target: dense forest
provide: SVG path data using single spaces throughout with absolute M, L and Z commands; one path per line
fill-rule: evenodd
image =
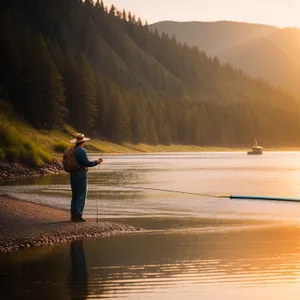
M 114 6 L 107 8 L 102 1 L 60 0 L 12 0 L 0 2 L 0 97 L 11 103 L 17 113 L 23 118 L 37 128 L 51 130 L 67 123 L 88 134 L 119 143 L 126 142 L 158 144 L 178 143 L 183 144 L 231 146 L 248 145 L 252 143 L 255 136 L 263 145 L 295 145 L 300 142 L 300 102 L 288 93 L 272 86 L 259 79 L 253 79 L 227 64 L 222 66 L 218 59 L 209 57 L 196 47 L 189 47 L 185 44 L 181 44 L 173 37 L 149 30 L 148 25 L 130 12 L 118 11 Z

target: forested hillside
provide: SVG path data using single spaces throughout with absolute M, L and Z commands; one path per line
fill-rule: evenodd
M 273 33 L 277 31 L 277 27 L 267 25 L 225 21 L 207 22 L 199 22 L 195 21 L 187 22 L 162 21 L 160 22 L 149 25 L 150 29 L 153 30 L 157 29 L 160 34 L 164 32 L 170 36 L 174 35 L 179 42 L 186 43 L 191 46 L 195 45 L 202 49 L 210 56 L 215 56 L 220 52 L 230 48 Z
M 229 63 L 243 70 L 252 76 L 264 78 L 274 85 L 279 86 L 294 94 L 298 97 L 300 96 L 299 82 L 300 82 L 300 66 L 295 60 L 299 60 L 298 56 L 290 56 L 284 47 L 282 48 L 276 45 L 276 41 L 273 40 L 273 35 L 259 38 L 228 49 L 219 53 L 218 52 L 218 57 L 221 61 Z M 296 50 L 296 47 L 290 47 L 293 48 Z
M 118 11 L 113 7 L 107 9 L 102 2 L 71 0 L 13 0 L 0 2 L 0 96 L 12 104 L 16 112 L 36 128 L 52 130 L 67 122 L 79 131 L 119 143 L 126 142 L 158 144 L 168 144 L 173 143 L 203 145 L 235 146 L 252 144 L 255 136 L 263 145 L 296 145 L 300 140 L 300 102 L 284 91 L 275 88 L 260 80 L 254 80 L 228 65 L 222 67 L 218 60 L 209 58 L 196 47 L 190 48 L 186 45 L 178 43 L 175 38 L 149 31 L 148 26 L 130 12 Z
M 274 85 L 279 86 L 299 96 L 300 92 L 299 86 L 300 76 L 300 30 L 297 28 L 285 28 L 283 29 L 266 25 L 223 21 L 221 22 L 177 22 L 165 21 L 150 25 L 151 30 L 157 29 L 159 33 L 165 32 L 165 33 L 176 37 L 179 42 L 186 43 L 190 46 L 195 45 L 202 49 L 210 56 L 216 56 L 224 63 L 228 63 L 233 66 L 242 70 L 253 77 L 262 78 Z

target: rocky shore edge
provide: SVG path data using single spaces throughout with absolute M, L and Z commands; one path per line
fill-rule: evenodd
M 104 237 L 133 232 L 141 230 L 132 226 L 106 221 L 101 220 L 97 222 L 91 219 L 84 223 L 75 223 L 69 221 L 69 213 L 63 210 L 58 209 L 38 204 L 17 199 L 8 195 L 0 195 L 0 253 L 8 253 L 21 250 L 66 243 L 73 241 L 100 237 Z
M 140 230 L 140 229 L 115 223 L 100 221 L 97 225 L 80 228 L 76 227 L 71 229 L 52 231 L 48 233 L 42 234 L 36 236 L 34 235 L 26 237 L 21 238 L 3 239 L 0 236 L 0 253 L 8 253 L 21 250 L 27 249 L 31 249 L 44 246 L 53 246 L 51 245 L 66 243 L 78 240 L 82 240 L 86 239 L 104 237 L 112 236 L 124 233 L 133 232 Z
M 49 175 L 61 172 L 63 169 L 62 163 L 59 160 L 55 159 L 49 163 L 45 164 L 40 167 L 31 167 L 20 163 L 0 162 L 0 183 L 8 182 L 10 181 L 29 178 L 44 175 Z

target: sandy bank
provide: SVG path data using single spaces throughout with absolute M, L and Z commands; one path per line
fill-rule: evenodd
M 68 242 L 75 240 L 119 234 L 119 233 L 130 232 L 140 230 L 131 226 L 104 221 L 87 220 L 85 223 L 74 223 L 69 221 L 69 212 L 37 204 L 19 200 L 6 195 L 0 195 L 0 252 L 11 252 L 26 248 L 31 248 Z

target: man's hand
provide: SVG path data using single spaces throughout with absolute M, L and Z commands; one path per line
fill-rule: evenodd
M 103 161 L 103 159 L 101 158 L 98 159 L 98 164 L 101 164 Z

